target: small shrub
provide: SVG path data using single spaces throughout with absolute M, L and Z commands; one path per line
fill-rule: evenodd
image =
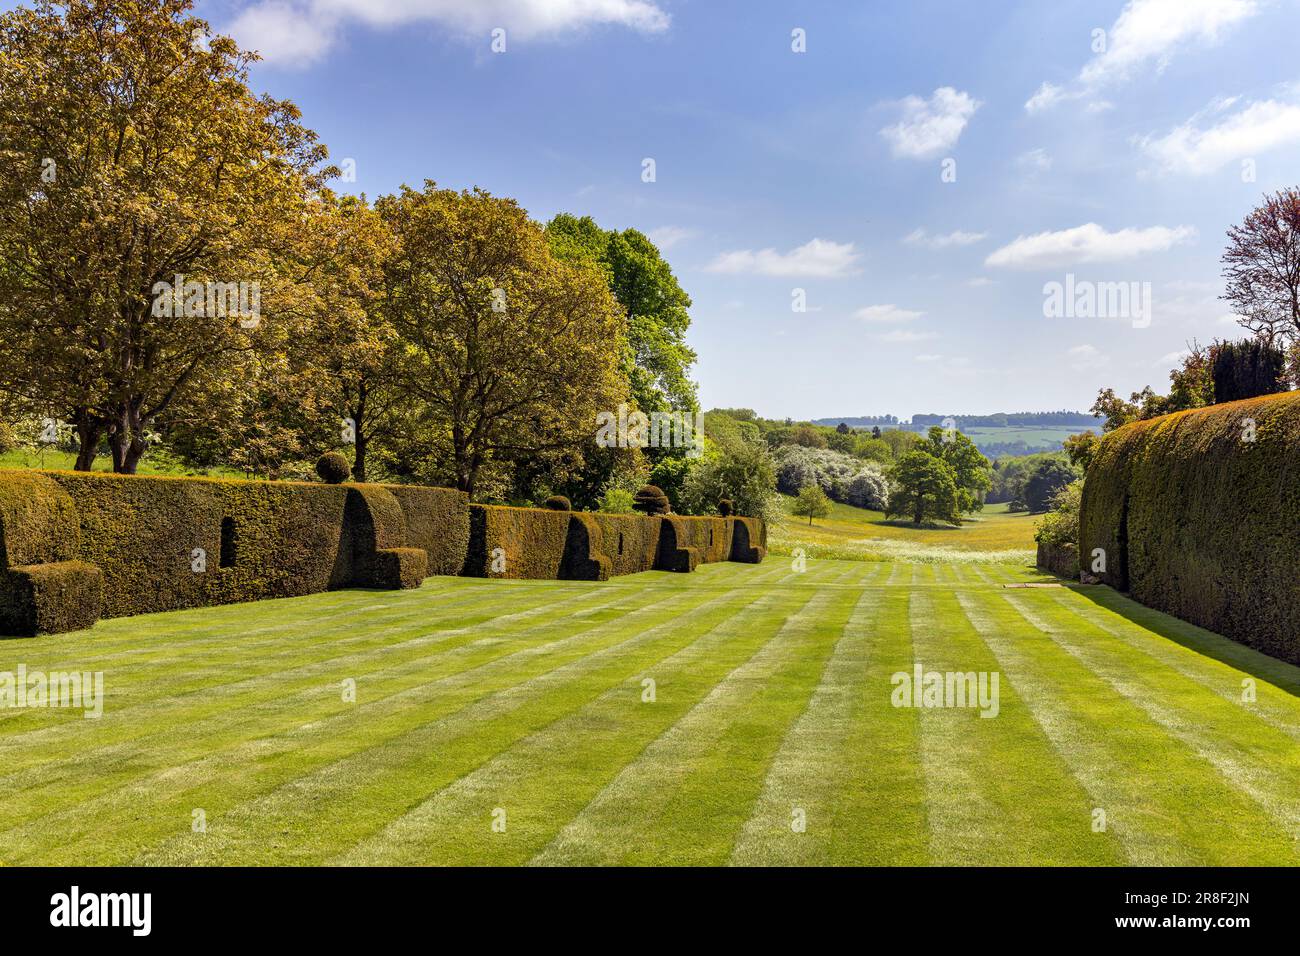
M 734 511 L 734 507 L 733 503 L 730 499 L 722 498 L 718 504 L 718 514 L 724 517 L 731 516 Z
M 327 452 L 319 458 L 316 464 L 316 471 L 322 480 L 328 484 L 341 484 L 349 478 L 351 473 L 351 467 L 345 457 L 337 452 Z
M 634 495 L 634 508 L 648 515 L 664 515 L 670 513 L 670 504 L 667 497 L 660 488 L 654 485 L 645 485 Z
M 570 500 L 566 497 L 562 495 L 553 495 L 546 498 L 543 504 L 544 508 L 557 511 L 572 511 L 572 506 Z
M 608 514 L 627 514 L 635 512 L 633 493 L 623 489 L 611 488 L 606 490 L 599 504 L 599 511 Z

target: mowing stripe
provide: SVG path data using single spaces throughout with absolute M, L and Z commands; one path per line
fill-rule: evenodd
M 1087 603 L 1078 595 L 1058 594 L 1055 598 L 1068 612 L 1148 655 L 1154 662 L 1169 667 L 1235 705 L 1240 705 L 1249 713 L 1295 739 L 1300 741 L 1300 709 L 1294 693 L 1283 688 L 1300 686 L 1300 668 L 1247 649 L 1248 653 L 1225 655 L 1250 667 L 1249 676 L 1260 675 L 1253 680 L 1257 700 L 1251 703 L 1242 701 L 1242 668 L 1205 655 L 1130 622 L 1118 614 Z M 1240 650 L 1242 646 L 1184 622 L 1176 622 L 1184 627 L 1170 626 L 1171 632 L 1190 638 L 1197 646 L 1222 652 L 1227 644 Z
M 1000 669 L 1015 676 L 1015 685 L 1029 712 L 1090 798 L 1093 815 L 1100 808 L 1107 816 L 1094 822 L 1092 814 L 1077 821 L 1078 833 L 1091 833 L 1091 839 L 1104 846 L 1118 839 L 1121 845 L 1106 862 L 1153 866 L 1170 863 L 1168 840 L 1155 829 L 1133 785 L 1139 777 L 1114 773 L 1117 755 L 1096 732 L 1095 723 L 1082 720 L 1072 707 L 1085 708 L 1079 682 L 1058 679 L 1059 669 L 1044 668 L 1024 649 L 1033 633 L 1007 616 L 995 617 L 987 606 L 991 598 L 983 594 L 978 599 L 965 592 L 955 595 L 965 615 L 997 659 Z
M 731 852 L 732 865 L 913 865 L 926 863 L 924 787 L 920 777 L 915 712 L 895 710 L 890 704 L 890 674 L 911 657 L 907 626 L 908 595 L 902 591 L 863 592 L 805 711 L 786 736 L 766 778 L 761 796 Z
M 924 708 L 920 711 L 921 753 L 929 812 L 931 861 L 941 866 L 978 862 L 989 865 L 1064 864 L 1075 865 L 1114 861 L 1098 841 L 1087 841 L 1091 801 L 1021 702 L 1010 674 L 999 673 L 1000 702 L 996 716 L 986 719 L 978 707 Z M 953 594 L 918 591 L 912 594 L 911 622 L 915 659 L 927 672 L 998 673 L 999 663 L 962 613 Z
M 381 734 L 369 725 L 357 729 L 356 737 L 369 746 L 353 749 L 324 765 L 314 764 L 295 774 L 285 772 L 275 788 L 259 794 L 222 794 L 225 812 L 212 823 L 206 836 L 181 835 L 141 855 L 135 863 L 198 863 L 222 861 L 318 863 L 378 829 L 418 801 L 464 771 L 461 764 L 478 765 L 537 728 L 559 718 L 614 683 L 691 643 L 722 622 L 748 620 L 743 608 L 763 598 L 734 591 L 713 594 L 708 602 L 627 635 L 626 619 L 617 623 L 617 640 L 560 665 L 555 661 L 521 682 L 519 674 L 499 688 L 481 678 L 429 689 L 427 707 L 405 722 L 399 733 Z M 288 844 L 276 834 L 307 805 L 330 840 L 305 832 Z
M 359 705 L 337 703 L 334 714 L 322 720 L 296 721 L 291 729 L 261 739 L 236 735 L 219 748 L 208 738 L 196 739 L 204 756 L 182 765 L 163 764 L 143 777 L 131 772 L 122 786 L 28 825 L 0 833 L 0 853 L 8 846 L 24 847 L 24 834 L 33 827 L 56 828 L 60 848 L 71 840 L 93 835 L 103 817 L 110 817 L 124 800 L 144 805 L 170 804 L 170 811 L 160 807 L 153 813 L 162 838 L 197 805 L 213 814 L 281 785 L 294 777 L 346 759 L 428 725 L 440 716 L 495 701 L 504 709 L 513 699 L 510 694 L 523 684 L 546 687 L 543 677 L 550 672 L 569 673 L 589 657 L 616 653 L 625 645 L 645 642 L 703 612 L 725 615 L 740 592 L 656 593 L 657 601 L 618 618 L 556 640 L 543 642 L 526 632 L 511 642 L 499 642 L 504 653 L 465 669 L 425 682 L 372 702 L 362 694 Z M 209 786 L 201 804 L 185 793 Z M 675 597 L 674 606 L 663 606 Z
M 571 819 L 557 834 L 553 828 L 532 862 L 550 865 L 587 865 L 601 863 L 717 864 L 724 861 L 759 792 L 770 760 L 791 722 L 805 706 L 821 668 L 856 603 L 853 592 L 821 592 L 785 620 L 775 638 L 764 645 L 753 657 L 721 678 L 689 711 L 677 705 L 658 723 L 666 729 L 639 741 L 626 763 L 598 793 L 587 793 L 585 802 L 572 808 Z
M 1288 737 L 1253 719 L 1250 714 L 1210 693 L 1176 672 L 1166 668 L 1153 680 L 1148 657 L 1086 622 L 1069 635 L 1051 614 L 1065 610 L 1051 600 L 1032 603 L 1009 593 L 1003 596 L 1026 620 L 1122 695 L 1130 699 L 1167 733 L 1216 769 L 1224 781 L 1260 806 L 1280 827 L 1293 858 L 1300 857 L 1300 752 Z M 1258 820 L 1258 814 L 1246 814 L 1246 820 Z

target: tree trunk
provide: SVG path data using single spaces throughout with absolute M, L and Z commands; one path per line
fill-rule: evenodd
M 103 423 L 92 418 L 88 412 L 82 411 L 75 416 L 75 426 L 79 441 L 79 448 L 74 470 L 79 471 L 93 471 L 93 463 L 99 443 L 104 434 L 105 428 Z
M 366 483 L 366 457 L 368 445 L 368 438 L 365 430 L 366 386 L 363 381 L 359 386 L 357 399 L 355 407 L 351 411 L 354 424 L 354 462 L 352 470 L 352 477 L 355 482 Z
M 146 448 L 143 435 L 144 425 L 139 416 L 139 410 L 130 403 L 124 403 L 120 410 L 117 418 L 109 432 L 109 442 L 113 460 L 114 473 L 134 475 Z

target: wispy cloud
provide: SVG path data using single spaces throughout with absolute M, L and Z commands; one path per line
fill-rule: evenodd
M 1069 87 L 1044 81 L 1024 105 L 1027 113 L 1041 113 L 1063 102 L 1093 97 L 1103 88 L 1126 81 L 1139 71 L 1153 65 L 1157 72 L 1163 71 L 1173 58 L 1188 48 L 1213 46 L 1222 41 L 1233 27 L 1258 13 L 1262 5 L 1256 0 L 1129 0 L 1109 29 L 1094 39 L 1096 53 L 1081 69 Z M 1111 103 L 1093 100 L 1087 107 L 1090 112 L 1108 109 Z
M 932 340 L 938 338 L 938 333 L 930 331 L 919 331 L 908 329 L 896 329 L 878 336 L 881 341 L 891 343 L 911 343 Z
M 1191 240 L 1197 234 L 1191 226 L 1131 228 L 1110 232 L 1094 222 L 1069 229 L 1043 232 L 1018 238 L 990 254 L 985 261 L 985 266 L 1018 269 L 1033 269 L 1121 261 L 1152 253 L 1166 251 L 1174 246 Z
M 949 87 L 942 87 L 935 90 L 928 100 L 915 96 L 906 97 L 898 104 L 903 115 L 897 124 L 880 129 L 880 134 L 889 142 L 894 156 L 904 158 L 926 158 L 936 156 L 955 146 L 961 134 L 981 104 L 968 94 Z
M 1233 160 L 1256 156 L 1280 147 L 1300 142 L 1300 103 L 1269 99 L 1250 103 L 1234 112 L 1228 112 L 1238 103 L 1235 98 L 1218 100 L 1163 136 L 1147 136 L 1138 141 L 1139 147 L 1165 171 L 1195 174 L 1214 172 Z
M 418 23 L 435 23 L 460 36 L 487 43 L 493 28 L 504 28 L 507 39 L 550 38 L 598 25 L 616 25 L 652 34 L 668 29 L 670 17 L 654 0 L 262 0 L 245 8 L 225 29 L 243 45 L 259 51 L 268 62 L 288 66 L 306 66 L 321 60 L 349 25 L 356 24 L 379 28 L 391 28 Z
M 694 236 L 695 232 L 690 229 L 669 225 L 652 230 L 645 235 L 661 250 L 665 252 L 681 242 Z
M 914 321 L 924 315 L 922 311 L 904 309 L 892 304 L 882 304 L 869 306 L 859 309 L 854 313 L 854 317 L 863 321 L 875 323 L 905 323 Z
M 859 271 L 857 266 L 860 256 L 853 243 L 841 243 L 815 238 L 803 245 L 784 253 L 773 248 L 736 250 L 722 253 L 706 267 L 706 271 L 727 274 L 750 274 L 783 277 L 833 278 L 854 275 Z
M 974 232 L 956 231 L 945 234 L 928 234 L 923 228 L 918 228 L 904 237 L 903 241 L 908 244 L 937 250 L 953 247 L 968 246 L 979 242 L 987 238 L 988 232 Z

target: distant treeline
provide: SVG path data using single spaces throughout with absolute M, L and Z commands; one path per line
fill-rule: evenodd
M 953 419 L 959 428 L 976 427 L 1040 426 L 1095 427 L 1097 423 L 1094 415 L 1082 412 L 1061 410 L 1046 412 L 999 413 L 988 415 L 960 415 L 916 414 L 912 416 L 911 425 L 913 429 L 926 429 L 933 425 L 943 425 L 946 419 Z M 893 415 L 814 419 L 813 424 L 835 426 L 842 422 L 853 428 L 880 426 L 899 426 L 899 419 Z

